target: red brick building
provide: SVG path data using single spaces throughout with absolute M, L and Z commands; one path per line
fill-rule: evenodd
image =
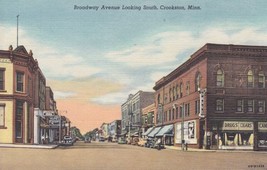
M 245 149 L 264 150 L 267 146 L 267 126 L 266 103 L 267 87 L 266 89 L 267 61 L 267 46 L 254 46 L 234 45 L 212 44 L 206 44 L 192 55 L 188 60 L 166 76 L 156 82 L 154 89 L 156 92 L 155 96 L 156 110 L 156 122 L 158 126 L 169 125 L 173 124 L 174 130 L 174 135 L 173 139 L 174 145 L 181 145 L 182 141 L 188 144 L 189 147 L 220 149 Z

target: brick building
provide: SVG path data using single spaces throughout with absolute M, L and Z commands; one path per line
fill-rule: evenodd
M 267 125 L 266 104 L 267 86 L 266 88 L 267 62 L 267 46 L 223 45 L 225 44 L 206 44 L 192 55 L 188 60 L 169 74 L 157 81 L 154 87 L 156 107 L 156 122 L 157 126 L 174 124 L 174 145 L 180 146 L 182 142 L 188 143 L 189 147 L 219 149 L 245 149 L 264 150 L 267 146 Z

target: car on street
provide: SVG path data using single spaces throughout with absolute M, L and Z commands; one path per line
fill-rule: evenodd
M 103 137 L 99 137 L 99 142 L 104 142 L 105 140 L 105 138 Z
M 70 146 L 71 145 L 72 146 L 74 142 L 74 139 L 70 136 L 64 136 L 62 141 L 61 144 L 61 145 L 66 146 Z
M 127 142 L 125 138 L 119 138 L 118 143 L 119 144 L 126 144 Z

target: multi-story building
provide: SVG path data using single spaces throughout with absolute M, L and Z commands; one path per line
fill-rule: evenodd
M 55 139 L 49 137 L 49 131 L 52 127 L 50 123 L 50 118 L 56 115 L 57 113 L 56 103 L 54 99 L 52 90 L 50 88 L 50 93 L 46 94 L 46 79 L 38 65 L 37 60 L 34 60 L 32 51 L 27 52 L 24 46 L 18 46 L 14 51 L 11 45 L 8 50 L 0 50 L 0 143 L 11 143 L 40 144 L 44 138 L 41 138 L 47 134 L 47 143 L 48 143 Z M 66 119 L 69 125 L 70 127 L 70 121 Z M 48 102 L 45 102 L 47 98 Z
M 142 109 L 150 105 L 154 102 L 154 92 L 145 92 L 140 90 L 135 94 L 134 95 L 130 94 L 126 102 L 121 105 L 122 119 L 122 134 L 127 134 L 125 133 L 129 132 L 128 136 L 135 135 L 140 136 L 142 131 L 141 130 L 141 126 L 142 126 L 141 122 L 142 114 Z
M 121 120 L 115 120 L 111 122 L 108 127 L 109 127 L 109 134 L 110 140 L 115 141 L 117 141 L 118 138 L 121 133 Z
M 148 132 L 147 133 L 151 131 L 152 130 L 148 130 L 149 128 L 152 129 L 154 127 L 155 123 L 154 119 L 155 111 L 155 103 L 151 103 L 153 104 L 149 105 L 146 107 L 142 109 L 142 119 L 141 117 L 142 121 L 141 123 L 142 125 L 142 135 L 148 135 L 144 132 Z
M 33 143 L 33 136 L 34 128 L 33 124 L 34 106 L 34 87 L 35 73 L 38 68 L 37 62 L 33 58 L 31 50 L 29 54 L 23 46 L 18 46 L 14 51 L 11 45 L 8 50 L 0 50 L 0 143 Z
M 187 143 L 190 147 L 220 149 L 251 149 L 258 150 L 267 148 L 267 129 L 266 100 L 267 89 L 266 84 L 267 66 L 267 46 L 224 45 L 222 44 L 206 44 L 192 55 L 188 60 L 166 76 L 156 82 L 154 89 L 156 92 L 155 98 L 156 106 L 156 122 L 158 126 L 165 125 L 174 125 L 174 144 L 179 146 L 183 142 Z

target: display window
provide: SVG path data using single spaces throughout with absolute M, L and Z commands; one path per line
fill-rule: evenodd
M 258 135 L 258 146 L 261 147 L 267 147 L 267 132 L 259 132 Z

